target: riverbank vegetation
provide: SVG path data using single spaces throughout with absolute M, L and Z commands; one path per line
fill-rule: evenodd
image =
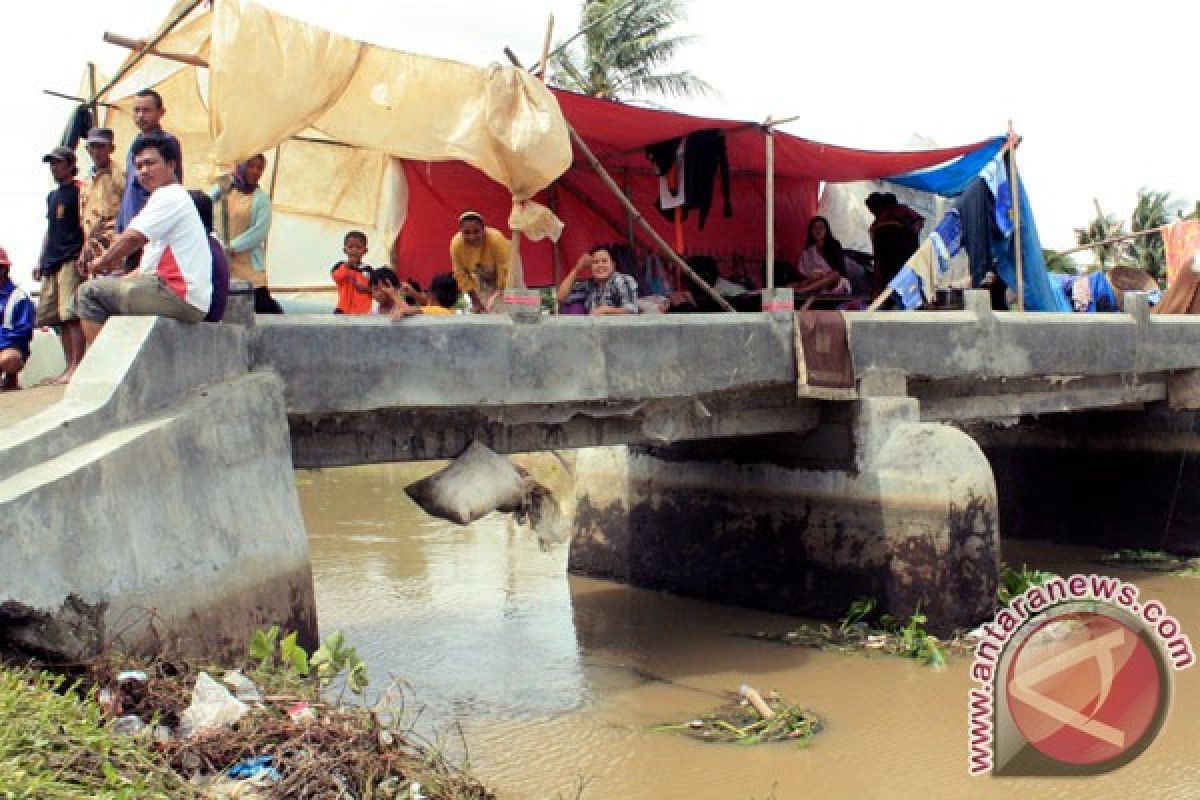
M 310 654 L 274 629 L 257 634 L 244 669 L 227 671 L 171 659 L 142 663 L 109 656 L 63 675 L 17 665 L 0 666 L 0 798 L 100 798 L 104 800 L 155 798 L 389 798 L 411 800 L 481 800 L 495 797 L 488 789 L 443 757 L 437 748 L 411 728 L 418 714 L 409 687 L 395 682 L 368 699 L 366 668 L 337 633 Z M 345 702 L 348 692 L 359 702 Z

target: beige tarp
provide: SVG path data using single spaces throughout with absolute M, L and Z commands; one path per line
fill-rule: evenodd
M 553 95 L 528 73 L 507 66 L 476 67 L 362 43 L 295 20 L 245 0 L 221 0 L 212 11 L 201 3 L 157 45 L 160 52 L 198 55 L 210 63 L 208 70 L 153 57 L 145 58 L 102 98 L 119 106 L 108 118 L 122 152 L 136 133 L 128 112 L 135 91 L 151 86 L 161 93 L 167 110 L 163 125 L 182 140 L 186 184 L 203 189 L 240 159 L 265 152 L 271 166 L 263 184 L 273 184 L 275 218 L 267 255 L 273 285 L 328 282 L 328 265 L 340 256 L 341 234 L 353 227 L 365 230 L 371 238 L 370 259 L 381 264 L 403 220 L 407 193 L 398 159 L 467 162 L 509 189 L 516 201 L 524 201 L 551 183 L 571 165 L 571 148 L 565 121 Z M 553 230 L 558 222 L 533 204 L 518 202 L 511 224 L 536 238 Z M 165 18 L 172 21 L 193 4 L 184 0 Z

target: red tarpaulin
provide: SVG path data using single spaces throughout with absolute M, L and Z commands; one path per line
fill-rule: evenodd
M 658 178 L 644 152 L 647 145 L 706 129 L 723 130 L 731 173 L 732 217 L 723 217 L 719 188 L 703 230 L 698 229 L 698 214 L 692 211 L 684 225 L 685 255 L 712 254 L 728 263 L 735 255 L 760 265 L 765 256 L 765 133 L 759 125 L 740 121 L 713 119 L 641 108 L 554 90 L 565 116 L 647 220 L 668 243 L 674 240 L 673 223 L 656 209 Z M 776 222 L 776 258 L 795 262 L 803 246 L 807 221 L 815 212 L 820 181 L 837 182 L 882 178 L 941 164 L 987 144 L 989 140 L 955 148 L 907 152 L 875 152 L 836 147 L 777 132 L 775 136 Z M 512 200 L 505 189 L 472 168 L 460 162 L 404 162 L 409 192 L 406 221 L 396 243 L 395 262 L 401 275 L 427 283 L 434 273 L 450 271 L 448 244 L 457 229 L 457 217 L 465 208 L 480 211 L 490 225 L 508 234 L 505 224 Z M 629 241 L 631 228 L 624 209 L 578 152 L 574 163 L 552 188 L 535 199 L 554 208 L 566 226 L 560 244 L 564 271 L 593 244 Z M 550 242 L 523 242 L 521 253 L 528 285 L 547 285 L 554 279 Z M 650 246 L 645 234 L 635 229 L 636 242 Z M 761 264 L 752 278 L 762 280 Z

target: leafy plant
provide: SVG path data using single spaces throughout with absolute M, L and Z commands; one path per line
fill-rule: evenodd
M 309 660 L 309 665 L 316 668 L 318 678 L 327 685 L 345 670 L 346 674 L 346 684 L 355 694 L 361 694 L 368 684 L 365 664 L 358 658 L 355 648 L 345 646 L 344 636 L 341 631 L 336 631 L 320 645 Z
M 1001 564 L 1000 583 L 997 592 L 999 603 L 1008 604 L 1015 598 L 1034 586 L 1039 586 L 1056 577 L 1055 573 L 1031 568 L 1023 564 L 1020 570 L 1015 570 L 1006 564 Z
M 328 686 L 345 672 L 346 687 L 356 694 L 362 694 L 369 682 L 365 663 L 358 657 L 355 648 L 346 646 L 344 635 L 341 631 L 333 632 L 311 655 L 297 643 L 297 632 L 291 632 L 280 641 L 280 630 L 276 625 L 266 630 L 259 630 L 254 633 L 248 647 L 248 655 L 263 670 L 273 670 L 277 661 L 282 670 L 303 678 L 314 676 L 322 687 Z
M 921 613 L 919 604 L 905 626 L 899 630 L 900 646 L 898 655 L 917 659 L 928 666 L 944 666 L 946 662 L 945 656 L 940 646 L 938 639 L 927 632 L 924 627 L 928 620 L 926 615 Z
M 857 600 L 852 603 L 847 613 L 840 622 L 839 631 L 843 636 L 860 623 L 873 611 L 876 605 L 875 598 L 865 597 Z

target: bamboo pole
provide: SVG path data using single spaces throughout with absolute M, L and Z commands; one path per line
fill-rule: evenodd
M 1010 119 L 1008 134 L 1009 147 L 1008 152 L 1010 163 L 1010 179 L 1012 199 L 1014 250 L 1016 270 L 1018 311 L 1023 312 L 1025 308 L 1022 241 L 1021 236 L 1020 187 L 1016 155 L 1016 136 Z
M 93 99 L 97 98 L 107 92 L 121 80 L 148 54 L 191 13 L 200 5 L 203 0 L 194 0 L 174 18 L 152 39 L 146 42 L 145 46 L 138 50 L 128 62 L 120 68 L 114 77 L 103 87 L 98 91 Z
M 1142 236 L 1154 234 L 1160 234 L 1169 226 L 1162 226 L 1106 238 L 1102 240 L 1080 245 L 1069 249 L 1056 251 L 1059 255 L 1066 255 L 1096 248 L 1123 241 L 1131 240 Z
M 766 156 L 766 288 L 769 295 L 769 299 L 773 299 L 773 292 L 775 288 L 774 272 L 775 250 L 775 186 L 774 163 L 774 142 L 771 117 L 769 115 L 764 123 Z
M 96 76 L 96 68 L 94 62 L 88 62 L 87 66 L 90 97 L 89 107 L 89 111 L 93 121 L 93 127 L 98 127 L 100 124 L 98 106 L 96 99 L 96 91 L 97 87 Z
M 552 239 L 551 243 L 553 274 L 553 287 L 556 292 L 562 278 L 561 248 L 558 239 Z M 552 184 L 548 189 L 548 206 L 555 215 L 559 215 L 557 184 Z M 552 306 L 552 315 L 560 314 L 559 304 L 556 299 Z
M 711 286 L 696 274 L 675 250 L 671 248 L 644 218 L 623 192 L 572 125 L 564 119 L 569 134 L 573 142 L 606 186 L 641 226 L 659 249 L 703 290 L 725 311 L 734 312 L 733 307 Z M 510 48 L 505 47 L 503 52 L 518 69 L 523 67 Z
M 102 37 L 104 42 L 135 51 L 146 49 L 146 53 L 163 59 L 198 67 L 208 68 L 209 64 L 205 59 L 191 54 L 163 52 L 153 47 L 147 48 L 146 40 L 132 38 L 109 32 L 105 32 Z
M 88 105 L 92 105 L 94 103 L 90 99 L 47 89 L 42 89 L 43 93 L 47 95 Z M 107 108 L 112 108 L 117 107 L 113 104 L 101 101 L 95 99 L 94 104 L 99 106 L 103 106 Z

